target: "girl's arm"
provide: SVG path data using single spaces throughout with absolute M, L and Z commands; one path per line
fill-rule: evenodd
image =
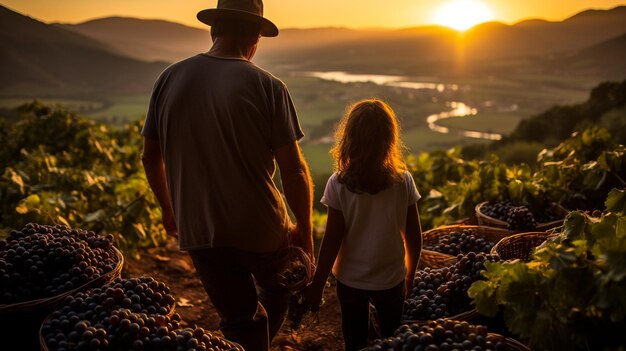
M 405 288 L 407 296 L 410 294 L 413 287 L 413 281 L 420 256 L 422 248 L 422 238 L 421 227 L 418 210 L 416 204 L 414 204 L 408 207 L 407 214 L 406 226 L 404 234 L 405 248 L 406 256 L 407 274 L 405 278 Z
M 328 207 L 328 214 L 325 234 L 322 242 L 318 259 L 318 263 L 314 277 L 311 284 L 304 290 L 304 303 L 311 309 L 316 311 L 319 307 L 325 285 L 329 274 L 336 258 L 345 234 L 345 220 L 341 211 Z

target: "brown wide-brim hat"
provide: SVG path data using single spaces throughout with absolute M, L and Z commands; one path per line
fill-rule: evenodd
M 217 7 L 200 11 L 197 15 L 198 20 L 206 24 L 211 26 L 218 20 L 241 20 L 259 23 L 261 27 L 261 35 L 265 37 L 274 37 L 278 35 L 279 31 L 276 25 L 269 20 L 263 17 L 263 5 L 262 0 L 218 0 Z

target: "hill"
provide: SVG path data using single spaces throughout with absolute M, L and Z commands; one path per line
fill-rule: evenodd
M 206 50 L 211 46 L 211 39 L 209 31 L 162 20 L 148 20 L 120 17 L 109 17 L 89 21 L 77 24 L 66 24 L 54 23 L 56 27 L 72 30 L 90 38 L 104 42 L 119 52 L 141 60 L 151 61 L 158 60 L 172 62 Z
M 622 34 L 626 33 L 626 6 L 620 6 L 607 10 L 586 10 L 559 22 L 546 21 L 540 20 L 528 20 L 517 23 L 513 26 L 522 30 L 530 36 L 537 39 L 544 45 L 547 52 L 557 52 L 573 50 L 579 50 L 589 46 L 615 37 Z
M 564 52 L 575 52 L 584 48 L 626 33 L 626 5 L 608 10 L 587 10 L 559 22 L 539 20 L 527 20 L 511 25 L 496 22 L 484 23 L 462 33 L 444 27 L 426 26 L 393 30 L 357 30 L 341 28 L 283 29 L 278 37 L 262 39 L 255 61 L 270 68 L 285 67 L 312 70 L 347 70 L 352 72 L 423 74 L 449 73 L 451 68 L 463 72 L 484 70 L 494 58 L 516 57 L 532 55 L 548 55 Z M 59 25 L 106 43 L 127 55 L 146 60 L 161 59 L 169 61 L 175 61 L 205 50 L 210 46 L 210 35 L 208 30 L 184 26 L 164 21 L 121 18 L 105 18 L 74 25 Z M 457 67 L 460 60 L 467 63 L 463 67 Z
M 584 62 L 590 62 L 590 65 L 596 68 L 600 74 L 609 77 L 626 77 L 626 33 L 620 36 L 592 46 L 581 51 L 577 56 L 578 60 Z
M 23 94 L 39 96 L 64 96 L 81 97 L 104 93 L 142 93 L 150 90 L 155 79 L 166 63 L 148 63 L 117 54 L 114 47 L 107 44 L 65 29 L 46 24 L 15 12 L 0 5 L 0 87 L 0 94 L 12 96 Z
M 572 132 L 580 131 L 588 127 L 604 124 L 603 118 L 610 112 L 619 112 L 625 117 L 624 110 L 626 106 L 626 80 L 619 82 L 605 82 L 600 84 L 592 90 L 587 101 L 579 104 L 555 106 L 540 114 L 521 121 L 517 128 L 509 136 L 509 141 L 535 141 L 549 144 L 569 137 Z M 623 131 L 626 126 L 626 119 L 622 119 L 620 127 L 614 130 L 617 142 L 626 143 L 623 139 Z

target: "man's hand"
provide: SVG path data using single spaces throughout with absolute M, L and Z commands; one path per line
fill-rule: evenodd
M 148 182 L 157 199 L 162 210 L 162 220 L 164 228 L 169 236 L 178 238 L 178 231 L 169 195 L 163 160 L 160 149 L 158 140 L 144 138 L 144 143 L 142 153 L 142 161 Z
M 292 245 L 300 248 L 308 255 L 312 262 L 314 262 L 313 249 L 312 233 L 312 229 L 304 229 L 300 226 L 297 225 L 292 227 L 289 234 Z
M 177 240 L 179 236 L 177 226 L 172 211 L 165 211 L 163 214 L 162 218 L 163 226 L 166 231 L 167 235 L 176 238 Z

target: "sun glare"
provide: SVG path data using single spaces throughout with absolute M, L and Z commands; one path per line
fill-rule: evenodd
M 491 11 L 486 5 L 479 1 L 473 0 L 453 0 L 439 7 L 434 17 L 435 23 L 455 29 L 459 31 L 463 31 L 470 28 L 475 25 L 493 19 L 493 15 Z

